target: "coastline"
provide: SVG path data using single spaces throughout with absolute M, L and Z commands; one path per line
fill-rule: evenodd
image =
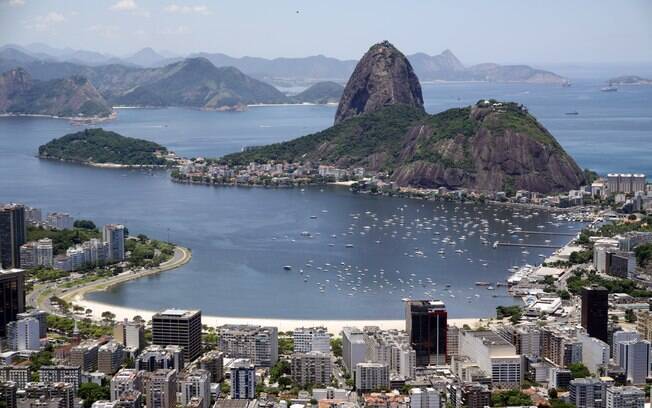
M 202 314 L 202 323 L 211 326 L 218 326 L 226 324 L 249 324 L 267 326 L 277 326 L 279 331 L 291 331 L 299 327 L 305 327 L 324 326 L 330 334 L 339 335 L 343 327 L 354 326 L 361 328 L 365 326 L 378 326 L 384 329 L 405 329 L 405 321 L 400 319 L 394 320 L 358 320 L 354 319 L 338 320 L 300 319 L 276 318 L 234 317 L 207 315 Z M 92 309 L 92 319 L 101 320 L 102 312 L 109 310 L 116 315 L 116 320 L 131 319 L 137 315 L 147 320 L 151 320 L 152 315 L 158 311 L 117 306 L 88 300 L 78 295 L 72 302 L 86 309 Z M 448 323 L 460 327 L 466 324 L 474 328 L 485 324 L 492 318 L 468 318 L 448 319 Z
M 60 162 L 67 163 L 82 165 L 99 168 L 120 169 L 165 169 L 169 167 L 168 165 L 133 165 L 114 163 L 101 163 L 85 161 L 68 160 L 60 158 L 46 156 L 40 155 L 35 156 L 40 159 L 56 161 Z
M 85 285 L 60 292 L 59 298 L 68 301 L 73 301 L 77 299 L 83 300 L 85 294 L 93 292 L 106 290 L 116 285 L 171 270 L 176 269 L 188 263 L 193 258 L 190 249 L 179 246 L 175 246 L 173 257 L 159 266 L 154 268 L 138 271 L 127 271 L 112 277 L 105 280 L 95 281 Z
M 7 117 L 33 117 L 40 118 L 61 119 L 68 120 L 76 124 L 90 124 L 99 123 L 115 119 L 117 118 L 117 113 L 113 111 L 109 116 L 102 117 L 96 116 L 83 117 L 77 116 L 67 117 L 69 116 L 62 116 L 42 114 L 18 113 L 1 113 L 0 118 Z
M 189 249 L 178 246 L 174 248 L 176 257 L 156 268 L 141 272 L 127 272 L 108 279 L 91 283 L 59 293 L 59 297 L 66 301 L 92 311 L 91 315 L 78 314 L 77 318 L 90 317 L 94 320 L 101 321 L 103 312 L 110 311 L 116 315 L 116 320 L 131 319 L 137 315 L 147 320 L 151 320 L 152 315 L 159 311 L 120 306 L 89 300 L 85 296 L 89 293 L 106 290 L 113 286 L 181 267 L 191 260 L 191 253 Z M 244 324 L 269 325 L 278 327 L 279 331 L 290 331 L 300 327 L 325 326 L 328 332 L 337 335 L 341 332 L 342 328 L 348 326 L 357 326 L 361 328 L 365 326 L 378 326 L 384 329 L 404 329 L 406 321 L 399 319 L 388 319 L 384 320 L 366 319 L 327 320 L 317 319 L 267 318 L 202 315 L 202 323 L 212 326 L 217 326 L 227 324 Z M 472 327 L 478 327 L 485 324 L 491 317 L 484 318 L 464 318 L 448 319 L 449 323 L 460 327 L 466 324 Z

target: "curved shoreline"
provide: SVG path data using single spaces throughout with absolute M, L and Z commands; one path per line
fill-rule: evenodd
M 159 267 L 142 272 L 128 272 L 103 281 L 92 282 L 86 285 L 55 294 L 66 301 L 92 311 L 91 316 L 93 320 L 101 321 L 103 312 L 108 310 L 115 314 L 116 320 L 131 319 L 137 314 L 146 320 L 151 320 L 152 315 L 159 311 L 120 306 L 89 300 L 84 297 L 89 293 L 106 290 L 113 286 L 162 272 L 175 269 L 184 265 L 190 261 L 191 253 L 189 249 L 177 246 L 174 251 L 180 255 L 178 260 L 173 259 L 163 264 Z M 265 326 L 276 326 L 281 331 L 291 331 L 299 327 L 306 327 L 325 326 L 328 332 L 338 335 L 345 326 L 379 326 L 385 329 L 405 329 L 405 320 L 348 319 L 344 320 L 273 318 L 238 317 L 202 315 L 202 323 L 212 326 L 218 326 L 226 324 L 251 324 Z M 449 323 L 460 326 L 467 324 L 475 328 L 490 318 L 461 318 L 459 319 L 449 319 Z
M 83 286 L 74 288 L 60 292 L 60 298 L 68 302 L 74 302 L 78 300 L 84 300 L 84 296 L 89 293 L 100 291 L 104 291 L 114 286 L 134 280 L 153 275 L 178 268 L 188 263 L 192 257 L 191 251 L 187 248 L 179 246 L 175 246 L 173 258 L 161 264 L 160 266 L 138 272 L 132 271 L 123 272 L 122 274 L 112 277 L 106 280 L 95 281 Z

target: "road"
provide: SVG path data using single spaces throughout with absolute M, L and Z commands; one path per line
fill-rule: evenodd
M 192 256 L 190 250 L 184 247 L 176 246 L 174 250 L 174 254 L 171 259 L 154 268 L 137 271 L 126 271 L 118 275 L 70 288 L 63 288 L 59 286 L 59 282 L 49 282 L 35 285 L 32 291 L 27 294 L 26 299 L 27 305 L 48 312 L 48 313 L 61 315 L 60 311 L 54 308 L 49 299 L 53 296 L 57 296 L 69 302 L 78 296 L 82 296 L 87 293 L 99 290 L 103 290 L 114 285 L 137 279 L 177 268 L 189 262 Z

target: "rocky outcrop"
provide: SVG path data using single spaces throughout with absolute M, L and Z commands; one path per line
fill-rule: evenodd
M 380 43 L 373 45 L 358 63 L 346 86 L 338 107 L 335 117 L 335 124 L 347 119 L 363 114 L 377 111 L 386 106 L 400 104 L 411 106 L 423 110 L 423 99 L 420 83 L 409 62 L 405 56 L 389 42 L 385 41 Z
M 245 164 L 253 161 L 264 162 L 273 161 L 308 162 L 334 165 L 340 168 L 362 167 L 368 171 L 386 173 L 397 185 L 425 188 L 447 187 L 452 189 L 463 188 L 489 192 L 525 190 L 546 193 L 566 191 L 580 187 L 585 181 L 584 173 L 547 130 L 521 104 L 484 99 L 472 106 L 452 109 L 433 115 L 424 113 L 419 83 L 404 56 L 390 44 L 385 42 L 372 47 L 359 63 L 342 96 L 334 126 L 323 131 L 286 142 L 254 148 L 224 157 L 224 163 Z
M 106 117 L 112 113 L 112 109 L 93 85 L 85 77 L 75 76 L 68 78 L 45 81 L 33 81 L 28 73 L 20 68 L 9 70 L 0 77 L 0 113 L 29 114 L 49 115 L 63 117 Z

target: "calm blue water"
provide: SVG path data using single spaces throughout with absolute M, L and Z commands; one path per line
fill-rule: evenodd
M 0 118 L 0 201 L 19 201 L 51 211 L 64 211 L 102 223 L 123 222 L 133 231 L 172 240 L 193 249 L 193 260 L 181 269 L 137 281 L 91 296 L 92 300 L 153 310 L 165 307 L 197 307 L 211 315 L 337 319 L 402 318 L 402 297 L 432 296 L 444 298 L 453 317 L 489 315 L 495 306 L 509 302 L 502 290 L 492 291 L 476 288 L 472 282 L 503 280 L 512 265 L 537 262 L 546 251 L 534 249 L 524 255 L 518 247 L 495 250 L 482 244 L 479 237 L 505 240 L 509 222 L 530 230 L 541 224 L 547 230 L 575 231 L 565 225 L 555 226 L 548 214 L 533 215 L 526 219 L 505 209 L 352 195 L 344 189 L 269 190 L 178 185 L 168 181 L 167 173 L 99 169 L 35 159 L 37 146 L 77 128 L 61 120 L 34 118 Z M 434 112 L 491 97 L 525 103 L 581 165 L 602 173 L 617 171 L 652 173 L 652 87 L 621 88 L 618 93 L 600 93 L 600 83 L 577 83 L 571 88 L 511 84 L 441 84 L 424 86 L 427 111 Z M 330 126 L 335 107 L 287 106 L 253 108 L 243 113 L 217 113 L 174 108 L 157 110 L 121 109 L 118 119 L 104 126 L 126 135 L 154 140 L 185 156 L 218 156 L 247 146 L 283 141 Z M 552 243 L 562 243 L 568 237 L 550 236 Z M 527 242 L 541 242 L 546 237 L 526 238 Z M 580 116 L 565 116 L 566 111 L 578 111 Z M 454 246 L 441 242 L 447 237 L 456 242 Z M 292 265 L 292 271 L 284 271 L 283 265 Z M 445 259 L 437 252 L 444 248 Z

